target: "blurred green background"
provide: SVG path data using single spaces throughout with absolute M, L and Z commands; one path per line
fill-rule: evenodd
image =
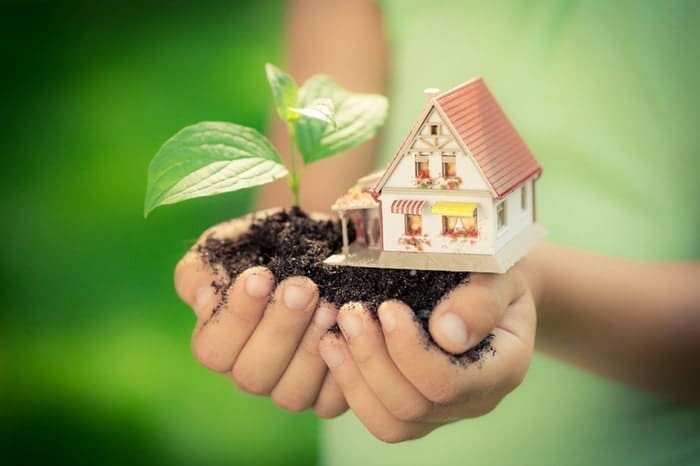
M 251 193 L 246 192 L 199 200 L 157 210 L 145 221 L 142 214 L 147 164 L 162 142 L 185 125 L 204 120 L 227 120 L 263 129 L 271 102 L 263 70 L 264 62 L 279 63 L 283 4 L 279 1 L 234 2 L 230 1 L 12 2 L 4 5 L 0 27 L 3 70 L 1 144 L 3 165 L 1 191 L 3 249 L 0 273 L 4 302 L 0 324 L 0 448 L 3 464 L 168 464 L 302 465 L 315 464 L 317 427 L 312 416 L 285 414 L 269 401 L 237 393 L 230 381 L 199 366 L 190 353 L 189 340 L 195 317 L 173 292 L 172 271 L 177 260 L 205 227 L 248 211 Z

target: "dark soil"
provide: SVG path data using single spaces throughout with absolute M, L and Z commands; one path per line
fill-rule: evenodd
M 362 302 L 375 318 L 378 306 L 384 301 L 394 299 L 401 300 L 414 310 L 416 321 L 420 323 L 424 331 L 426 345 L 432 348 L 438 348 L 429 335 L 427 328 L 430 313 L 439 300 L 458 285 L 468 282 L 470 274 L 461 272 L 427 271 L 331 266 L 322 263 L 325 258 L 341 250 L 342 235 L 339 222 L 313 220 L 297 207 L 268 216 L 253 223 L 249 231 L 234 240 L 209 237 L 198 249 L 205 261 L 212 266 L 222 266 L 227 272 L 230 280 L 211 283 L 219 294 L 230 286 L 237 275 L 251 266 L 260 265 L 270 268 L 278 283 L 290 276 L 301 275 L 308 277 L 317 284 L 321 298 L 339 307 L 348 302 Z M 448 355 L 455 363 L 466 364 L 478 361 L 487 353 L 496 353 L 490 342 L 494 335 L 490 335 L 476 347 L 461 355 Z M 354 231 L 350 228 L 350 242 L 354 241 Z

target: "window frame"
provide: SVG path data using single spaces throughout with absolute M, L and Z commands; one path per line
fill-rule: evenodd
M 442 234 L 447 235 L 458 231 L 458 226 L 462 224 L 461 218 L 456 216 L 452 216 L 442 215 Z M 454 219 L 454 225 L 452 229 L 447 228 L 450 219 Z
M 414 174 L 416 179 L 426 178 L 425 176 L 421 176 L 419 168 L 419 164 L 425 163 L 427 166 L 427 178 L 430 178 L 430 154 L 418 153 L 414 157 Z
M 422 235 L 422 228 L 423 224 L 422 219 L 422 215 L 420 214 L 416 215 L 412 214 L 404 214 L 404 234 L 407 235 Z M 410 228 L 410 218 L 412 217 L 418 217 L 420 221 L 420 228 L 418 232 L 413 232 Z
M 497 231 L 499 232 L 504 231 L 508 224 L 507 213 L 506 199 L 498 203 L 495 208 L 497 223 L 496 221 Z
M 443 178 L 456 177 L 458 176 L 457 171 L 457 161 L 456 163 L 457 158 L 455 154 L 443 154 L 441 157 L 441 162 L 442 174 Z M 454 175 L 447 175 L 446 164 L 454 164 Z

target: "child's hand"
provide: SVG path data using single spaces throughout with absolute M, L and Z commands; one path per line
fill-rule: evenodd
M 446 423 L 487 414 L 522 381 L 530 362 L 534 346 L 536 318 L 533 298 L 520 271 L 516 267 L 505 275 L 473 274 L 469 283 L 456 289 L 435 307 L 430 320 L 430 333 L 438 344 L 451 353 L 461 353 L 475 346 L 491 332 L 494 336 L 491 344 L 496 354 L 485 354 L 483 361 L 460 366 L 435 347 L 428 346 L 427 335 L 414 317 L 412 310 L 400 302 L 392 301 L 383 303 L 378 310 L 381 326 L 361 305 L 346 305 L 339 310 L 338 321 L 345 338 L 328 335 L 321 340 L 320 352 L 338 383 L 350 407 L 373 435 L 386 442 L 396 442 L 420 437 Z
M 319 301 L 318 289 L 312 281 L 304 277 L 290 277 L 274 288 L 274 278 L 270 271 L 262 267 L 253 267 L 240 274 L 228 290 L 222 290 L 223 296 L 216 293 L 212 283 L 227 275 L 222 269 L 215 272 L 203 262 L 194 247 L 178 264 L 175 271 L 175 286 L 180 297 L 194 309 L 197 319 L 192 339 L 192 348 L 197 359 L 207 368 L 231 377 L 239 388 L 252 394 L 270 396 L 280 407 L 297 412 L 312 407 L 319 417 L 328 418 L 336 416 L 348 409 L 344 399 L 318 352 L 320 338 L 336 321 L 337 310 L 331 305 Z M 234 238 L 249 229 L 251 218 L 247 217 L 218 225 L 206 231 L 198 241 L 200 245 L 209 235 L 220 238 Z M 222 302 L 213 316 L 212 311 Z

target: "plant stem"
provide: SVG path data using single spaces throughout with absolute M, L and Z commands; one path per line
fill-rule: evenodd
M 294 123 L 288 122 L 287 126 L 288 130 L 288 133 L 291 145 L 290 152 L 290 174 L 288 178 L 288 182 L 292 192 L 293 198 L 293 207 L 300 207 L 300 198 L 301 170 L 297 173 L 296 164 L 297 153 L 296 148 L 296 139 Z

